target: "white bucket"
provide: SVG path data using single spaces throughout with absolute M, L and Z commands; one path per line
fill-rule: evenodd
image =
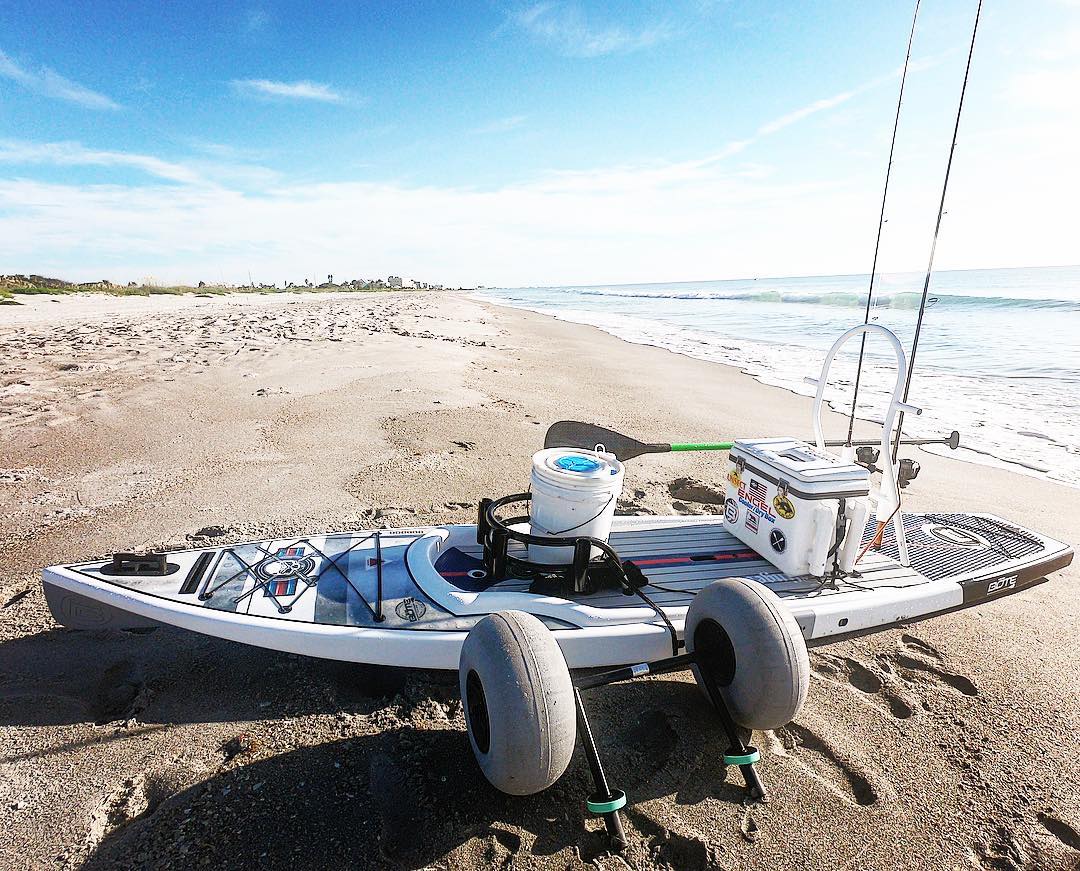
M 551 448 L 534 453 L 531 480 L 530 532 L 534 535 L 569 538 L 586 536 L 606 541 L 609 535 L 618 498 L 622 489 L 624 467 L 613 454 L 603 452 L 598 444 L 596 452 L 570 448 Z M 554 564 L 569 564 L 573 562 L 574 548 L 528 545 L 529 559 L 535 562 Z

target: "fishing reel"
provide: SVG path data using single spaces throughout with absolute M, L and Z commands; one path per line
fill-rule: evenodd
M 874 473 L 883 471 L 877 465 L 880 455 L 880 449 L 871 445 L 857 446 L 856 453 L 856 462 L 868 469 L 869 472 Z M 900 488 L 904 489 L 914 480 L 918 477 L 921 467 L 917 461 L 909 458 L 900 458 L 897 481 Z
M 871 445 L 865 445 L 856 447 L 856 462 L 861 465 L 865 466 L 869 471 L 874 472 L 881 470 L 877 468 L 876 464 L 880 456 L 880 449 Z
M 898 484 L 901 489 L 905 489 L 911 481 L 917 478 L 921 469 L 921 465 L 915 460 L 908 458 L 903 458 L 899 460 L 898 480 Z

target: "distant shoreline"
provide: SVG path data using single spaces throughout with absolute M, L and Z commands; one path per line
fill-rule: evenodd
M 455 288 L 412 282 L 405 283 L 399 278 L 396 285 L 382 279 L 349 281 L 341 284 L 328 282 L 317 285 L 288 283 L 285 287 L 263 284 L 236 285 L 199 283 L 195 286 L 181 285 L 138 284 L 133 282 L 123 285 L 104 280 L 96 282 L 77 283 L 35 275 L 0 275 L 0 305 L 20 304 L 15 295 L 65 295 L 83 293 L 107 294 L 112 296 L 193 295 L 214 296 L 236 293 L 252 294 L 299 293 L 329 293 L 333 292 L 358 293 L 415 291 L 420 292 L 443 291 L 472 291 L 476 288 Z

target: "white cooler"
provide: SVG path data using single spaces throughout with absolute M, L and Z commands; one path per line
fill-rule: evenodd
M 726 486 L 725 525 L 730 532 L 786 574 L 821 576 L 836 565 L 844 572 L 852 571 L 869 511 L 869 470 L 793 438 L 737 440 L 732 448 Z

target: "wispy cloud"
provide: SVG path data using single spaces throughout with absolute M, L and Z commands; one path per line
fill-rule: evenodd
M 0 178 L 0 257 L 11 269 L 64 275 L 101 274 L 119 281 L 149 273 L 192 283 L 210 276 L 242 281 L 251 268 L 258 280 L 281 281 L 316 272 L 368 277 L 407 270 L 453 284 L 517 284 L 540 280 L 554 283 L 685 279 L 716 274 L 821 266 L 836 239 L 848 239 L 851 210 L 827 199 L 836 186 L 745 180 L 717 169 L 687 182 L 636 173 L 599 170 L 591 179 L 559 177 L 486 189 L 355 182 L 271 185 L 247 192 L 222 186 L 134 186 L 53 184 Z M 778 250 L 775 237 L 791 240 Z M 814 220 L 827 212 L 831 221 Z M 758 228 L 768 225 L 767 240 Z
M 477 135 L 483 135 L 504 133 L 520 127 L 527 119 L 527 115 L 513 115 L 492 120 L 473 128 L 471 132 Z
M 308 81 L 285 82 L 263 79 L 232 80 L 231 85 L 239 92 L 246 95 L 272 99 L 318 101 L 316 102 L 338 103 L 343 102 L 345 98 L 343 94 L 332 89 L 329 85 Z
M 40 142 L 0 139 L 0 164 L 31 166 L 88 167 L 116 167 L 132 169 L 158 179 L 190 187 L 231 187 L 241 190 L 261 189 L 281 182 L 280 173 L 257 162 L 264 156 L 257 151 L 193 140 L 189 145 L 202 155 L 178 161 L 171 161 L 147 154 L 88 148 L 77 142 Z M 175 192 L 174 184 L 168 188 Z
M 192 181 L 181 185 L 151 181 L 124 184 L 52 183 L 0 174 L 0 260 L 14 270 L 126 280 L 150 273 L 189 283 L 212 277 L 245 282 L 250 268 L 257 280 L 281 281 L 311 274 L 384 275 L 402 270 L 454 284 L 596 283 L 614 281 L 658 281 L 761 274 L 831 274 L 858 269 L 873 243 L 873 215 L 880 184 L 878 154 L 864 160 L 856 153 L 839 168 L 831 158 L 817 163 L 813 148 L 793 170 L 751 164 L 753 146 L 764 137 L 796 137 L 811 120 L 837 110 L 885 78 L 870 80 L 761 122 L 755 129 L 696 160 L 618 165 L 546 174 L 486 188 L 357 181 L 299 182 L 272 176 L 230 179 L 195 160 L 179 164 L 146 155 L 89 150 L 73 143 L 34 145 L 0 142 L 0 160 L 126 164 L 158 178 Z M 1080 168 L 1067 150 L 1075 138 L 1059 119 L 1051 129 L 1024 130 L 990 157 L 977 151 L 950 194 L 955 221 L 949 247 L 953 267 L 986 264 L 987 238 L 995 239 L 996 265 L 1062 261 L 1075 247 L 1066 198 L 1042 199 L 1034 209 L 1031 191 L 1080 190 Z M 925 254 L 925 204 L 938 192 L 916 179 L 890 208 L 891 268 L 908 268 Z M 1040 146 L 1039 160 L 1020 160 L 1034 141 Z M 363 266 L 357 266 L 356 250 L 364 250 Z
M 4 52 L 0 50 L 0 76 L 15 82 L 30 91 L 46 97 L 66 101 L 89 109 L 102 110 L 115 110 L 121 108 L 118 104 L 106 96 L 62 76 L 45 65 L 33 70 L 22 66 Z
M 280 281 L 318 272 L 352 275 L 358 242 L 372 255 L 365 259 L 365 276 L 399 271 L 405 251 L 413 272 L 451 283 L 520 284 L 540 278 L 552 283 L 682 279 L 721 274 L 752 274 L 766 266 L 772 274 L 838 271 L 835 239 L 861 239 L 865 214 L 863 197 L 853 194 L 849 178 L 779 179 L 774 173 L 721 163 L 722 154 L 737 154 L 756 140 L 749 136 L 697 161 L 601 167 L 573 172 L 555 172 L 486 189 L 377 182 L 295 183 L 272 178 L 250 187 L 203 170 L 204 183 L 178 186 L 59 184 L 0 179 L 0 258 L 27 269 L 109 274 L 119 280 L 149 272 L 191 282 L 212 275 L 240 281 L 253 266 L 261 279 Z M 20 152 L 62 160 L 108 163 L 122 159 L 112 152 L 92 152 L 70 145 Z M 125 155 L 123 160 L 162 177 L 193 173 L 192 165 L 177 165 L 140 155 Z M 791 126 L 814 113 L 797 110 L 764 125 L 757 138 Z M 820 111 L 843 102 L 836 97 L 809 104 Z M 776 236 L 790 240 L 780 252 L 775 245 Z
M 165 180 L 187 184 L 197 184 L 204 181 L 199 173 L 186 165 L 167 161 L 153 156 L 135 153 L 88 149 L 76 142 L 41 143 L 0 140 L 0 163 L 25 164 L 40 164 L 58 166 L 104 166 L 132 168 Z
M 609 166 L 551 173 L 487 189 L 360 182 L 295 183 L 253 166 L 233 175 L 197 160 L 179 164 L 145 155 L 90 150 L 71 142 L 41 145 L 0 142 L 0 161 L 126 165 L 180 184 L 58 184 L 0 178 L 0 259 L 28 271 L 105 274 L 122 281 L 148 272 L 191 282 L 213 275 L 241 281 L 255 267 L 258 279 L 280 281 L 318 272 L 352 275 L 359 239 L 371 256 L 365 259 L 365 275 L 396 273 L 406 251 L 412 271 L 449 283 L 516 284 L 542 279 L 550 283 L 688 279 L 701 276 L 747 274 L 766 268 L 773 274 L 842 271 L 835 239 L 861 240 L 865 230 L 865 199 L 853 192 L 849 178 L 785 179 L 768 170 L 723 161 L 812 116 L 836 108 L 873 83 L 866 83 L 765 122 L 755 132 L 697 160 Z M 522 123 L 511 115 L 486 126 L 512 129 Z M 239 157 L 214 146 L 199 149 L 219 157 Z M 779 251 L 776 236 L 791 240 Z M 768 235 L 754 228 L 768 225 Z
M 576 3 L 562 2 L 540 2 L 512 13 L 511 20 L 528 33 L 568 56 L 589 58 L 616 53 L 626 53 L 645 49 L 671 38 L 676 30 L 667 22 L 656 22 L 635 28 L 609 24 L 600 24 L 590 21 Z
M 787 127 L 815 114 L 835 108 L 845 103 L 861 92 L 857 89 L 840 93 L 830 97 L 817 100 L 791 112 L 781 116 L 759 127 L 757 133 L 758 137 L 769 135 Z
M 895 72 L 872 78 L 852 88 L 827 97 L 816 100 L 761 124 L 753 133 L 743 138 L 732 140 L 712 154 L 700 159 L 687 162 L 686 166 L 703 166 L 722 161 L 746 150 L 761 140 L 815 115 L 832 110 L 867 92 L 872 90 L 899 76 L 900 70 Z M 925 61 L 920 64 L 913 62 L 911 69 L 915 71 L 929 67 L 937 61 Z

